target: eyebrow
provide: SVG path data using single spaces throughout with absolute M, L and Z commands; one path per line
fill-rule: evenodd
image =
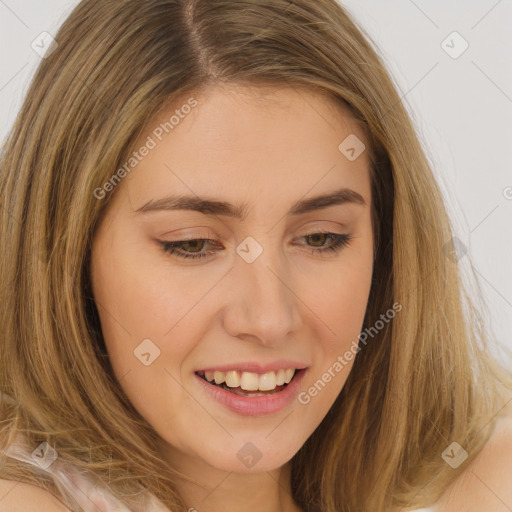
M 196 211 L 206 215 L 214 215 L 231 217 L 242 220 L 246 218 L 248 208 L 247 204 L 242 204 L 234 205 L 228 202 L 215 199 L 216 198 L 203 198 L 192 195 L 181 195 L 177 196 L 170 196 L 155 200 L 151 200 L 136 210 L 137 213 L 144 213 L 158 211 L 189 210 Z M 297 201 L 289 210 L 287 214 L 295 216 L 307 213 L 315 210 L 343 204 L 354 204 L 367 205 L 362 196 L 354 190 L 347 188 L 342 188 L 332 192 Z

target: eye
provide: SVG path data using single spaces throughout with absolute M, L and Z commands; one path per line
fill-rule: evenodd
M 214 253 L 216 251 L 204 251 L 205 246 L 213 246 L 218 248 L 222 248 L 215 240 L 207 239 L 189 239 L 191 240 L 175 241 L 171 242 L 159 241 L 164 252 L 182 259 L 187 259 L 204 258 Z M 312 254 L 327 253 L 336 253 L 349 244 L 352 236 L 344 234 L 340 234 L 328 232 L 310 233 L 298 239 L 306 239 L 314 244 L 309 246 Z M 330 245 L 325 245 L 326 240 L 331 240 Z
M 210 239 L 191 239 L 191 240 L 168 242 L 160 242 L 164 251 L 165 252 L 183 259 L 194 258 L 200 258 L 208 256 L 208 254 L 202 251 L 207 242 L 214 246 L 215 241 Z M 187 249 L 191 249 L 190 253 Z
M 348 246 L 350 241 L 353 238 L 349 235 L 326 232 L 320 232 L 307 235 L 301 238 L 308 239 L 314 243 L 312 247 L 316 247 L 311 250 L 312 254 L 319 253 L 337 253 L 346 246 Z M 332 243 L 326 246 L 323 242 L 327 239 L 331 239 Z

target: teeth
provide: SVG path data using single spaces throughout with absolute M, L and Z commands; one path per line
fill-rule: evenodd
M 240 386 L 243 390 L 250 391 L 257 391 L 259 388 L 259 378 L 256 373 L 248 372 L 243 372 L 240 378 Z
M 281 369 L 280 369 L 277 374 L 276 381 L 276 385 L 283 385 L 285 381 L 285 370 Z
M 214 379 L 216 384 L 220 384 L 226 381 L 226 376 L 224 372 L 215 371 L 214 374 Z
M 227 371 L 225 375 L 225 381 L 227 386 L 232 388 L 239 387 L 240 385 L 240 377 L 237 371 Z
M 276 385 L 276 376 L 275 372 L 270 372 L 265 374 L 264 374 L 259 377 L 259 388 L 257 388 L 261 391 L 267 391 L 275 389 Z
M 295 374 L 296 369 L 291 368 L 287 369 L 280 369 L 277 373 L 273 371 L 261 375 L 251 372 L 244 372 L 240 373 L 236 371 L 220 372 L 222 371 L 206 371 L 204 377 L 210 382 L 215 382 L 215 384 L 220 384 L 225 383 L 228 387 L 233 388 L 239 387 L 243 390 L 248 391 L 269 391 L 274 390 L 277 386 L 281 386 L 290 382 Z
M 295 370 L 293 369 L 288 369 L 286 370 L 285 371 L 285 383 L 289 383 L 293 377 Z

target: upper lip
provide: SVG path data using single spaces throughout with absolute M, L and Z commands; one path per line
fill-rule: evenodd
M 249 372 L 260 374 L 264 374 L 273 371 L 275 372 L 281 369 L 288 369 L 290 368 L 300 370 L 308 367 L 306 365 L 297 361 L 285 360 L 280 360 L 273 362 L 264 364 L 256 362 L 237 362 L 225 364 L 214 365 L 196 370 L 196 373 L 210 371 L 217 371 L 226 372 L 228 371 Z

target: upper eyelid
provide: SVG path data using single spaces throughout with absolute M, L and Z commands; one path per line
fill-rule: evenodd
M 180 238 L 173 240 L 159 240 L 165 242 L 183 242 L 201 240 L 205 240 L 213 242 L 219 241 L 215 237 L 204 236 L 184 235 L 184 238 Z M 332 230 L 326 229 L 318 229 L 312 228 L 296 238 L 300 238 L 317 234 L 349 235 L 349 232 L 337 232 Z
M 209 242 L 211 246 L 218 247 L 219 243 L 216 239 L 195 237 L 193 238 L 182 239 L 170 241 L 161 240 L 157 240 L 160 244 L 170 246 L 174 245 L 179 247 L 179 245 L 187 242 L 196 241 Z M 354 237 L 348 233 L 338 233 L 330 231 L 313 231 L 295 238 L 296 239 L 301 239 L 309 236 L 320 235 L 330 235 L 336 239 L 345 237 L 349 241 Z
M 194 241 L 203 241 L 208 242 L 212 245 L 218 245 L 219 241 L 215 238 L 203 237 L 187 237 L 187 238 L 172 240 L 157 240 L 161 243 L 168 244 L 177 244 L 189 242 Z M 334 235 L 335 237 L 344 236 L 352 236 L 348 233 L 339 233 L 332 231 L 313 230 L 295 238 L 294 240 L 316 235 Z

